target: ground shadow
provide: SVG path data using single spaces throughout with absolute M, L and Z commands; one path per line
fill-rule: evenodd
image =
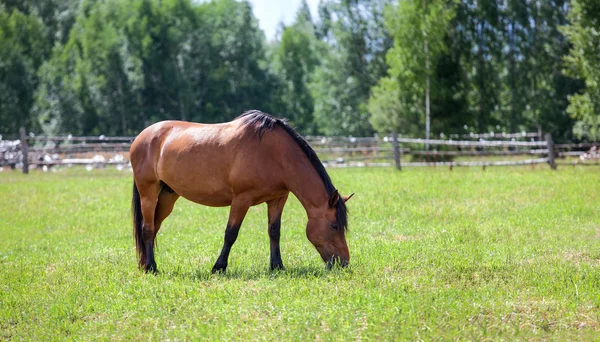
M 353 271 L 349 268 L 334 267 L 333 269 L 328 269 L 324 266 L 301 266 L 287 268 L 283 270 L 276 270 L 272 271 L 268 269 L 236 269 L 228 270 L 224 273 L 212 274 L 210 269 L 199 269 L 194 271 L 184 270 L 172 270 L 159 273 L 163 276 L 190 280 L 195 281 L 208 281 L 217 278 L 246 280 L 287 278 L 298 279 L 323 278 L 334 274 L 343 273 L 347 274 Z

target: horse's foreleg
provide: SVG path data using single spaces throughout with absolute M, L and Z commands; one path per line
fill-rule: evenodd
M 287 199 L 288 195 L 286 195 L 271 201 L 267 202 L 268 208 L 268 232 L 270 239 L 270 270 L 280 269 L 284 269 L 281 257 L 280 246 L 280 231 L 282 211 Z
M 231 248 L 237 239 L 238 233 L 244 218 L 251 204 L 250 202 L 242 199 L 234 199 L 231 205 L 228 223 L 225 231 L 224 242 L 221 253 L 212 269 L 212 273 L 225 272 L 228 264 L 228 259 Z

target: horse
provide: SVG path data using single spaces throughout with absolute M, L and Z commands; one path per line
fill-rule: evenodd
M 339 264 L 343 267 L 348 265 L 350 257 L 345 235 L 348 228 L 346 201 L 354 194 L 343 198 L 334 186 L 323 165 L 312 148 L 286 121 L 257 110 L 252 110 L 243 113 L 232 121 L 218 124 L 205 124 L 180 121 L 162 121 L 147 127 L 136 138 L 130 147 L 130 160 L 134 177 L 132 201 L 133 232 L 137 253 L 139 268 L 152 273 L 157 272 L 154 250 L 156 236 L 164 220 L 169 216 L 178 198 L 183 197 L 198 204 L 214 207 L 230 206 L 222 250 L 212 269 L 212 273 L 226 272 L 230 251 L 236 240 L 245 215 L 251 206 L 267 203 L 268 211 L 268 233 L 270 240 L 270 270 L 284 269 L 279 245 L 282 212 L 290 192 L 296 196 L 306 211 L 307 215 L 306 235 L 328 267 Z

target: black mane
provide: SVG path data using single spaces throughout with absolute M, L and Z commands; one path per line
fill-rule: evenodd
M 306 140 L 301 136 L 283 119 L 276 118 L 270 115 L 257 110 L 251 110 L 243 113 L 236 119 L 243 119 L 246 126 L 253 127 L 256 131 L 257 136 L 261 139 L 265 132 L 271 130 L 277 125 L 287 132 L 297 144 L 308 158 L 324 184 L 329 197 L 336 190 L 330 178 L 316 153 L 310 146 Z M 347 215 L 347 209 L 344 201 L 341 197 L 337 202 L 336 207 L 336 218 L 337 228 L 345 232 L 348 228 Z

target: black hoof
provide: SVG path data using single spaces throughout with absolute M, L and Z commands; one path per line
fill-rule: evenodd
M 214 265 L 211 272 L 212 272 L 212 274 L 220 273 L 223 274 L 225 273 L 227 266 L 228 265 L 216 265 L 218 264 Z
M 146 265 L 145 269 L 145 273 L 151 273 L 156 275 L 158 273 L 158 269 L 157 268 L 156 263 L 152 263 L 154 264 Z
M 282 263 L 274 263 L 270 264 L 270 270 L 272 271 L 279 270 L 283 270 L 285 269 Z

